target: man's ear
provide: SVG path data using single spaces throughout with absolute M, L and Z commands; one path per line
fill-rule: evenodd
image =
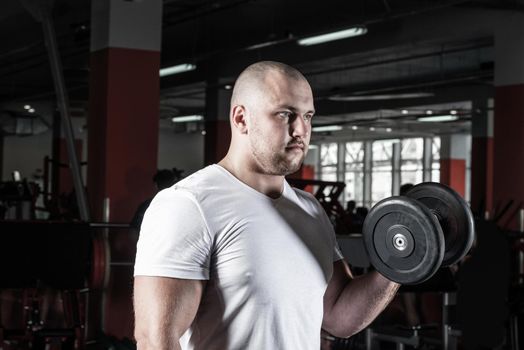
M 246 110 L 244 106 L 242 105 L 236 105 L 232 108 L 231 113 L 231 122 L 234 128 L 235 128 L 242 134 L 247 134 L 247 121 Z

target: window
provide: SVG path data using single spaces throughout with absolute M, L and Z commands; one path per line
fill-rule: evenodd
M 407 139 L 403 139 L 401 143 L 401 170 L 400 183 L 401 185 L 407 183 L 416 184 L 423 181 L 423 151 L 424 143 L 422 138 L 411 138 Z
M 318 155 L 316 159 L 317 168 L 316 178 L 325 181 L 343 181 L 346 185 L 343 193 L 338 199 L 341 204 L 349 200 L 354 200 L 358 206 L 372 206 L 384 198 L 391 196 L 397 187 L 405 183 L 411 183 L 416 184 L 424 181 L 424 171 L 430 180 L 438 183 L 440 179 L 440 153 L 441 141 L 440 137 L 428 138 L 416 137 L 418 138 L 392 139 L 360 142 L 362 141 L 336 143 L 335 142 L 320 144 Z M 431 158 L 424 164 L 424 144 L 430 146 Z M 398 144 L 399 155 L 395 154 L 396 162 L 393 158 L 393 143 Z M 423 168 L 426 163 L 427 169 Z
M 363 142 L 349 142 L 345 144 L 345 166 L 344 179 L 346 186 L 344 192 L 344 198 L 346 201 L 350 200 L 354 200 L 357 206 L 362 206 L 364 201 L 364 146 Z
M 320 179 L 324 181 L 337 181 L 337 171 L 338 157 L 337 159 L 338 151 L 338 143 L 330 143 L 321 145 L 320 160 L 320 165 L 321 169 L 320 174 Z
M 393 149 L 392 145 L 394 141 L 392 140 L 381 140 L 377 141 L 374 141 L 372 147 L 372 166 L 371 197 L 372 205 L 384 198 L 391 196 L 392 192 L 392 155 Z

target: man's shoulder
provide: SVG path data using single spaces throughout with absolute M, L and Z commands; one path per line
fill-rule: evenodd
M 225 193 L 229 193 L 230 188 L 228 179 L 218 165 L 210 165 L 194 173 L 183 179 L 164 191 L 175 197 L 182 196 L 189 197 L 194 201 L 201 204 L 218 200 Z
M 197 171 L 177 182 L 172 188 L 189 188 L 194 186 L 198 184 L 203 184 L 212 180 L 217 174 L 217 170 L 215 165 L 210 165 Z

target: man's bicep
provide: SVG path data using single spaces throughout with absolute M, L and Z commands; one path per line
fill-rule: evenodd
M 135 276 L 134 287 L 135 333 L 135 337 L 140 349 L 179 349 L 178 340 L 190 326 L 194 319 L 199 306 L 206 281 L 202 280 L 178 279 L 165 277 Z
M 353 278 L 352 274 L 348 265 L 343 258 L 333 262 L 333 273 L 327 287 L 326 291 L 324 295 L 324 301 L 328 303 L 333 302 L 341 292 L 348 282 Z

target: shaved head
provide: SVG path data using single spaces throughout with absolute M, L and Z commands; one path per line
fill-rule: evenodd
M 307 81 L 303 74 L 296 69 L 283 63 L 272 61 L 261 61 L 248 66 L 239 76 L 236 80 L 232 94 L 231 104 L 232 106 L 247 103 L 261 94 L 267 93 L 270 75 L 275 74 L 285 77 L 290 80 L 307 82 Z
M 241 73 L 236 81 L 232 94 L 230 113 L 230 122 L 232 133 L 231 142 L 227 160 L 235 160 L 236 166 L 248 168 L 255 173 L 281 176 L 295 172 L 299 168 L 305 157 L 310 139 L 311 127 L 310 121 L 315 112 L 312 90 L 307 80 L 297 69 L 282 63 L 270 61 L 262 61 L 249 66 Z

